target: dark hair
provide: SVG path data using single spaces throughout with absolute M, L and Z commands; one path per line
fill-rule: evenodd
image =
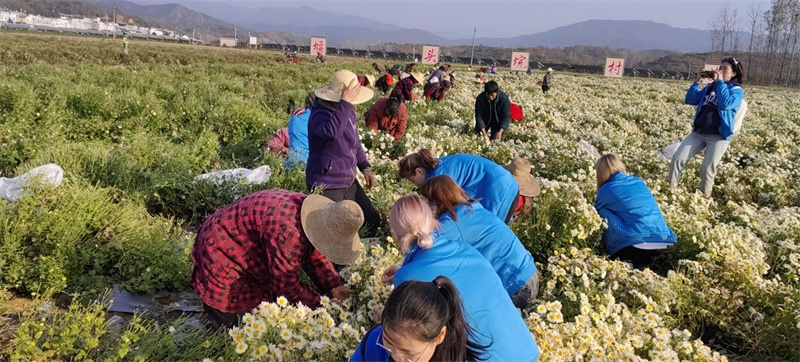
M 433 342 L 445 326 L 447 328 L 443 342 L 436 347 L 431 360 L 436 361 L 468 361 L 480 360 L 486 347 L 470 342 L 469 337 L 475 334 L 467 322 L 458 290 L 451 280 L 444 276 L 439 276 L 431 282 L 426 282 L 413 280 L 404 282 L 393 291 L 386 302 L 381 318 L 384 333 L 390 334 L 400 332 L 421 341 Z
M 744 77 L 742 64 L 734 57 L 730 57 L 728 58 L 722 59 L 721 63 L 727 63 L 731 65 L 732 69 L 736 74 L 736 75 L 732 78 L 737 80 L 737 82 L 742 83 Z
M 310 91 L 305 100 L 304 106 L 307 110 L 308 109 L 312 108 L 315 103 L 317 99 L 317 98 L 314 91 Z
M 499 90 L 499 86 L 497 82 L 493 80 L 487 82 L 484 86 L 484 91 L 487 95 L 490 94 L 497 93 Z
M 459 222 L 455 211 L 455 207 L 461 205 L 469 205 L 474 202 L 458 184 L 450 177 L 446 175 L 439 175 L 429 178 L 419 189 L 419 194 L 426 198 L 431 204 L 436 212 L 436 218 L 440 217 L 444 212 L 449 212 L 454 221 Z
M 395 98 L 390 98 L 386 101 L 385 106 L 385 110 L 384 110 L 387 115 L 392 118 L 398 118 L 399 116 L 399 109 L 402 102 L 399 100 Z
M 417 168 L 422 168 L 430 172 L 434 167 L 438 165 L 439 161 L 434 158 L 430 150 L 426 149 L 421 149 L 419 152 L 405 156 L 399 163 L 399 176 L 402 178 L 406 178 L 415 174 Z
M 407 73 L 411 73 L 413 70 L 415 66 L 415 64 L 414 63 L 410 63 L 405 66 L 405 70 Z

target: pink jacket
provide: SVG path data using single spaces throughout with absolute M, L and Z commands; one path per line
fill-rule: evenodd
M 287 154 L 289 147 L 289 139 L 288 128 L 280 128 L 275 134 L 266 144 L 266 146 L 271 152 L 278 153 L 285 156 Z

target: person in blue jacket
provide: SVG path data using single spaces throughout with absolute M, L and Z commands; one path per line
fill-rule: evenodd
M 399 164 L 399 175 L 419 186 L 423 184 L 427 178 L 439 175 L 449 175 L 472 198 L 478 200 L 483 207 L 502 220 L 509 223 L 517 206 L 520 186 L 511 173 L 499 165 L 485 158 L 470 154 L 457 154 L 435 159 L 430 151 L 422 148 L 419 152 L 411 154 L 403 158 Z
M 396 265 L 389 268 L 382 274 L 382 282 L 386 284 L 393 283 L 396 287 L 409 280 L 430 280 L 442 274 L 453 281 L 461 296 L 468 323 L 474 331 L 474 337 L 468 340 L 484 348 L 481 359 L 488 361 L 536 361 L 540 352 L 531 334 L 491 265 L 475 248 L 464 242 L 446 239 L 435 233 L 438 223 L 428 203 L 420 195 L 410 195 L 399 198 L 390 211 L 389 222 L 393 240 L 406 255 L 401 267 Z
M 393 290 L 386 303 L 381 316 L 381 324 L 369 329 L 349 361 L 353 362 L 386 361 L 391 357 L 395 361 L 411 362 L 444 361 L 476 361 L 484 348 L 469 342 L 468 338 L 473 332 L 466 321 L 459 292 L 451 280 L 444 276 L 438 276 L 432 282 L 424 281 L 406 281 Z
M 465 191 L 460 187 L 447 175 L 440 175 L 427 179 L 418 192 L 430 202 L 440 223 L 438 230 L 439 236 L 447 239 L 464 241 L 477 249 L 490 263 L 502 282 L 505 289 L 517 308 L 523 309 L 527 306 L 529 299 L 537 297 L 538 291 L 538 277 L 533 257 L 510 228 L 499 219 L 495 217 L 474 200 L 469 198 Z
M 595 207 L 599 215 L 607 221 L 608 226 L 603 235 L 605 246 L 611 258 L 630 262 L 637 268 L 650 266 L 657 255 L 677 241 L 677 236 L 667 224 L 652 193 L 645 183 L 638 177 L 626 174 L 626 167 L 619 158 L 612 154 L 606 154 L 599 159 L 595 165 L 598 189 L 595 203 Z
M 704 158 L 700 170 L 700 190 L 706 197 L 710 197 L 713 189 L 716 172 L 722 158 L 728 147 L 734 131 L 734 120 L 744 95 L 744 91 L 741 86 L 743 75 L 741 63 L 732 57 L 722 60 L 719 68 L 713 72 L 713 81 L 700 90 L 699 82 L 704 77 L 703 72 L 698 73 L 698 78 L 687 91 L 684 103 L 697 106 L 693 122 L 692 132 L 685 138 L 673 156 L 667 177 L 668 181 L 672 187 L 676 187 L 680 180 L 685 164 L 705 148 Z
M 308 123 L 312 108 L 316 101 L 316 97 L 313 91 L 306 96 L 304 108 L 296 110 L 293 112 L 288 124 L 289 144 L 289 148 L 285 162 L 285 168 L 291 170 L 297 168 L 304 169 L 308 156 L 309 151 L 308 138 Z

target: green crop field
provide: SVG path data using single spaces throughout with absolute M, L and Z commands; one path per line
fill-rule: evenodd
M 284 170 L 280 158 L 261 150 L 267 139 L 288 122 L 287 106 L 300 104 L 308 91 L 324 86 L 338 68 L 362 74 L 371 71 L 372 60 L 334 57 L 327 64 L 314 64 L 309 56 L 292 66 L 277 52 L 132 41 L 129 56 L 122 56 L 121 41 L 0 31 L 0 177 L 13 177 L 42 164 L 56 163 L 65 170 L 64 184 L 56 188 L 33 187 L 17 202 L 0 204 L 0 359 L 21 360 L 185 361 L 258 359 L 275 360 L 346 360 L 372 322 L 369 311 L 383 302 L 392 288 L 380 284 L 380 272 L 403 257 L 383 236 L 381 244 L 365 251 L 357 263 L 341 270 L 342 278 L 358 292 L 343 305 L 328 304 L 314 311 L 280 301 L 262 304 L 233 331 L 208 331 L 189 316 L 140 314 L 113 325 L 103 303 L 94 302 L 115 284 L 131 292 L 190 291 L 191 249 L 195 230 L 209 214 L 248 193 L 273 187 L 306 192 L 303 172 Z M 532 212 L 511 225 L 543 271 L 539 300 L 522 313 L 542 352 L 541 360 L 800 360 L 800 160 L 800 92 L 781 88 L 744 87 L 750 109 L 741 133 L 734 138 L 719 170 L 712 200 L 697 193 L 699 157 L 690 162 L 678 190 L 666 184 L 667 162 L 656 157 L 659 150 L 689 133 L 694 109 L 682 103 L 689 82 L 556 74 L 552 93 L 544 97 L 535 82 L 542 78 L 502 71 L 492 77 L 526 113 L 526 121 L 513 124 L 504 142 L 488 142 L 472 134 L 474 99 L 480 91 L 471 81 L 475 74 L 456 66 L 458 80 L 445 102 L 410 103 L 408 131 L 401 143 L 368 131 L 361 120 L 360 134 L 379 184 L 368 193 L 385 217 L 396 198 L 415 191 L 414 185 L 397 177 L 397 162 L 403 155 L 424 147 L 439 155 L 470 152 L 504 164 L 517 155 L 529 159 L 544 189 Z M 646 180 L 679 240 L 656 270 L 639 271 L 605 257 L 600 240 L 604 225 L 595 211 L 594 155 L 578 144 L 582 140 L 621 157 L 630 172 Z M 273 177 L 265 185 L 223 184 L 195 181 L 194 177 L 211 170 L 270 165 Z M 372 102 L 356 107 L 360 118 Z

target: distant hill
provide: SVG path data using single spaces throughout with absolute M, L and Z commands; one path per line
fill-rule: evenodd
M 145 5 L 140 5 L 129 1 L 121 0 L 91 0 L 96 4 L 108 8 L 116 7 L 120 11 L 124 13 L 158 21 L 174 24 L 186 29 L 196 28 L 215 33 L 222 33 L 233 32 L 234 25 L 177 4 Z
M 556 28 L 544 32 L 510 38 L 478 38 L 475 43 L 494 46 L 525 47 L 543 46 L 548 47 L 563 47 L 579 45 L 620 48 L 635 50 L 650 50 L 657 49 L 688 53 L 708 51 L 710 47 L 711 32 L 707 30 L 677 28 L 666 24 L 649 21 L 627 20 L 590 20 Z M 747 35 L 739 33 L 740 39 L 748 39 Z
M 199 31 L 197 36 L 212 44 L 220 35 L 234 34 L 234 27 L 238 26 L 239 41 L 245 41 L 249 31 L 254 36 L 260 37 L 261 41 L 292 44 L 297 43 L 302 39 L 285 31 L 273 32 L 259 32 L 240 24 L 233 24 L 186 7 L 182 5 L 173 3 L 167 4 L 143 5 L 124 0 L 91 0 L 95 4 L 108 8 L 116 7 L 119 11 L 166 24 L 190 34 L 194 30 Z
M 405 29 L 398 26 L 366 18 L 333 12 L 317 10 L 307 6 L 293 7 L 264 7 L 257 9 L 251 9 L 213 2 L 185 2 L 185 6 L 197 11 L 213 15 L 220 19 L 240 26 L 259 31 L 270 32 L 288 32 L 303 38 L 299 44 L 307 44 L 309 36 L 318 35 L 327 37 L 329 46 L 346 47 L 365 47 L 369 45 L 387 42 L 449 44 L 452 40 L 438 36 L 426 31 L 418 29 Z

